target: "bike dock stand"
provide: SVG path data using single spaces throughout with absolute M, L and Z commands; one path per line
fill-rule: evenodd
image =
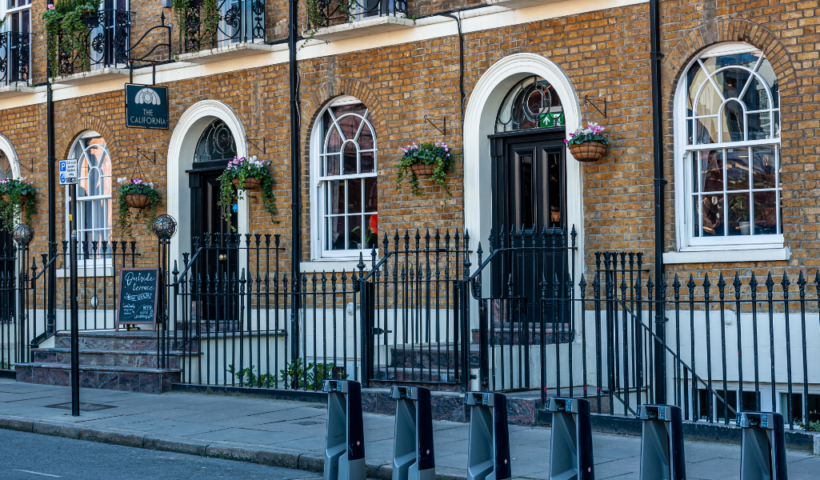
M 470 406 L 470 413 L 467 480 L 503 480 L 511 477 L 510 451 L 509 434 L 507 420 L 506 397 L 499 393 L 469 392 L 465 394 L 465 404 Z
M 324 480 L 366 480 L 365 448 L 364 443 L 361 388 L 360 382 L 345 380 L 330 380 L 323 382 L 323 391 L 328 393 L 327 403 L 328 407 L 324 467 Z
M 413 387 L 393 386 L 391 390 L 391 397 L 397 401 L 393 450 L 393 461 L 392 480 L 436 480 L 433 434 L 433 430 L 430 389 L 420 387 Z
M 640 480 L 686 480 L 684 446 L 682 428 L 682 416 L 680 407 L 668 405 L 643 405 L 638 407 L 638 416 L 642 422 L 640 469 Z
M 586 399 L 554 397 L 547 400 L 548 411 L 552 412 L 551 436 L 549 466 L 549 480 L 594 480 L 594 468 L 589 403 Z
M 788 478 L 786 459 L 784 421 L 782 414 L 765 412 L 739 412 L 736 421 L 736 425 L 742 428 L 741 435 L 741 461 L 740 480 L 784 480 Z

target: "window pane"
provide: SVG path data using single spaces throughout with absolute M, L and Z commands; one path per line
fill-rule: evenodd
M 326 166 L 326 170 L 325 175 L 329 176 L 340 175 L 340 155 L 329 155 L 325 158 Z
M 356 174 L 358 173 L 358 154 L 357 149 L 355 143 L 349 142 L 344 146 L 343 159 L 343 174 L 347 175 Z
M 740 103 L 736 101 L 730 101 L 725 104 L 721 113 L 722 131 L 721 142 L 732 142 L 744 140 L 744 131 L 745 118 L 743 109 Z
M 332 214 L 341 214 L 345 213 L 345 188 L 345 181 L 331 181 L 326 183 L 327 187 L 328 211 Z
M 748 110 L 763 110 L 771 108 L 766 87 L 757 77 L 751 77 L 749 85 L 743 97 L 743 102 Z
M 347 181 L 348 195 L 347 203 L 348 207 L 347 213 L 362 213 L 362 179 L 356 179 Z
M 723 169 L 722 150 L 710 150 L 701 152 L 701 173 L 702 187 L 701 191 L 706 192 L 722 192 L 724 188 L 723 179 Z
M 691 68 L 687 74 L 688 97 L 687 102 L 687 116 L 691 116 L 693 109 L 692 102 L 696 95 L 698 90 L 706 79 L 707 77 L 706 72 L 701 67 L 699 63 L 695 63 Z
M 751 214 L 749 201 L 750 195 L 747 193 L 737 193 L 728 195 L 729 201 L 729 207 L 728 232 L 730 236 L 743 235 L 750 235 L 750 216 Z
M 771 138 L 771 112 L 761 112 L 747 115 L 748 140 L 758 140 Z
M 754 169 L 753 188 L 757 189 L 770 188 L 776 188 L 776 161 L 774 147 L 759 147 L 753 149 L 754 165 Z
M 327 141 L 326 153 L 336 153 L 340 152 L 343 140 L 335 126 L 331 126 L 330 132 Z
M 369 126 L 367 123 L 365 123 L 358 139 L 358 143 L 361 150 L 369 150 L 374 148 L 373 136 Z
M 375 173 L 375 152 L 360 152 L 361 164 L 361 173 Z
M 713 115 L 717 114 L 721 104 L 724 102 L 710 81 L 704 84 L 697 101 L 695 108 L 695 114 L 698 116 Z
M 715 82 L 721 90 L 721 92 L 726 99 L 733 98 L 738 98 L 750 77 L 751 73 L 746 70 L 733 68 L 731 69 L 724 70 L 714 75 Z
M 766 192 L 754 192 L 754 233 L 758 235 L 763 234 L 777 234 L 777 192 L 771 191 Z
M 365 239 L 366 244 L 366 248 L 371 249 L 378 244 L 378 214 L 373 214 L 371 215 L 366 215 L 365 220 L 367 228 L 367 233 Z
M 716 194 L 712 195 L 703 195 L 701 203 L 702 212 L 703 237 L 711 237 L 724 236 L 724 199 L 723 194 Z
M 377 178 L 368 178 L 364 180 L 365 184 L 365 212 L 378 212 L 378 199 Z
M 772 94 L 773 108 L 779 108 L 779 88 L 776 76 L 768 59 L 763 59 L 757 71 L 765 80 Z
M 699 118 L 695 120 L 695 126 L 696 144 L 705 144 L 716 143 L 718 136 L 718 118 L 716 117 Z
M 726 158 L 727 164 L 726 168 L 727 182 L 727 190 L 746 190 L 750 188 L 749 183 L 748 149 L 726 149 Z
M 350 140 L 354 139 L 362 120 L 359 116 L 355 115 L 347 115 L 337 121 L 342 131 L 343 136 L 345 140 Z
M 331 250 L 344 250 L 346 241 L 345 236 L 345 217 L 341 216 L 339 217 L 331 217 L 327 219 L 327 229 L 326 233 L 327 237 L 327 242 L 326 249 Z
M 701 237 L 700 220 L 702 213 L 700 207 L 702 202 L 700 196 L 695 195 L 692 200 L 693 204 L 693 213 L 692 217 L 693 229 L 693 237 Z
M 364 233 L 362 230 L 362 218 L 359 214 L 355 216 L 347 217 L 349 236 L 348 235 L 349 241 L 348 249 L 360 249 L 364 248 L 364 241 L 365 243 Z

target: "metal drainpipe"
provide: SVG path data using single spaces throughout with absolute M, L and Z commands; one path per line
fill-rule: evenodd
M 292 202 L 291 206 L 292 220 L 292 290 L 298 292 L 300 288 L 299 280 L 301 256 L 301 202 L 300 177 L 301 167 L 299 141 L 298 75 L 296 53 L 296 44 L 298 37 L 297 26 L 298 0 L 289 0 L 289 33 L 288 37 L 289 53 L 290 101 L 291 136 L 291 176 Z M 292 300 L 291 319 L 291 360 L 295 362 L 298 357 L 299 335 L 298 329 L 299 295 L 294 295 Z
M 47 88 L 47 137 L 48 199 L 48 243 L 47 250 L 51 256 L 52 246 L 56 249 L 56 182 L 55 123 L 52 85 L 49 80 L 50 68 L 50 62 L 47 62 L 46 84 Z M 46 333 L 50 335 L 56 332 L 56 262 L 52 262 L 48 271 L 48 277 Z
M 660 0 L 651 0 L 650 5 L 650 26 L 653 136 L 655 213 L 655 259 L 654 264 L 656 286 L 655 291 L 655 331 L 658 337 L 654 350 L 655 376 L 653 380 L 655 397 L 654 401 L 658 404 L 665 403 L 666 392 L 665 343 L 665 318 L 662 283 L 663 279 L 664 219 L 664 188 L 667 182 L 664 178 L 663 167 L 662 109 L 661 98 L 661 64 L 663 56 L 661 52 L 660 25 Z

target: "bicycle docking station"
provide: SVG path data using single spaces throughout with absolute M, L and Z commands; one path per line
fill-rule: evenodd
M 324 463 L 324 480 L 366 480 L 365 447 L 364 443 L 361 386 L 359 382 L 347 380 L 325 380 L 322 390 L 328 393 L 327 410 L 326 445 Z
M 467 476 L 468 480 L 503 480 L 511 477 L 511 464 L 509 434 L 507 419 L 506 396 L 499 393 L 475 392 L 467 392 L 465 396 L 465 404 L 470 406 L 469 441 L 468 448 L 468 469 Z
M 552 428 L 550 444 L 549 475 L 550 480 L 594 480 L 594 471 L 593 450 L 590 419 L 590 405 L 587 400 L 579 398 L 552 397 L 547 400 L 547 410 L 552 413 Z
M 421 387 L 392 386 L 391 391 L 391 397 L 397 401 L 393 448 L 393 467 L 392 476 L 393 480 L 436 480 L 431 399 L 431 393 L 429 389 Z
M 638 406 L 638 417 L 642 423 L 640 469 L 640 480 L 686 480 L 684 445 L 682 430 L 682 413 L 679 407 L 668 405 L 649 405 Z

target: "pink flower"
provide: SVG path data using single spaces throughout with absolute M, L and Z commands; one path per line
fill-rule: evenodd
M 55 10 L 55 6 L 52 4 L 48 4 L 48 10 Z

